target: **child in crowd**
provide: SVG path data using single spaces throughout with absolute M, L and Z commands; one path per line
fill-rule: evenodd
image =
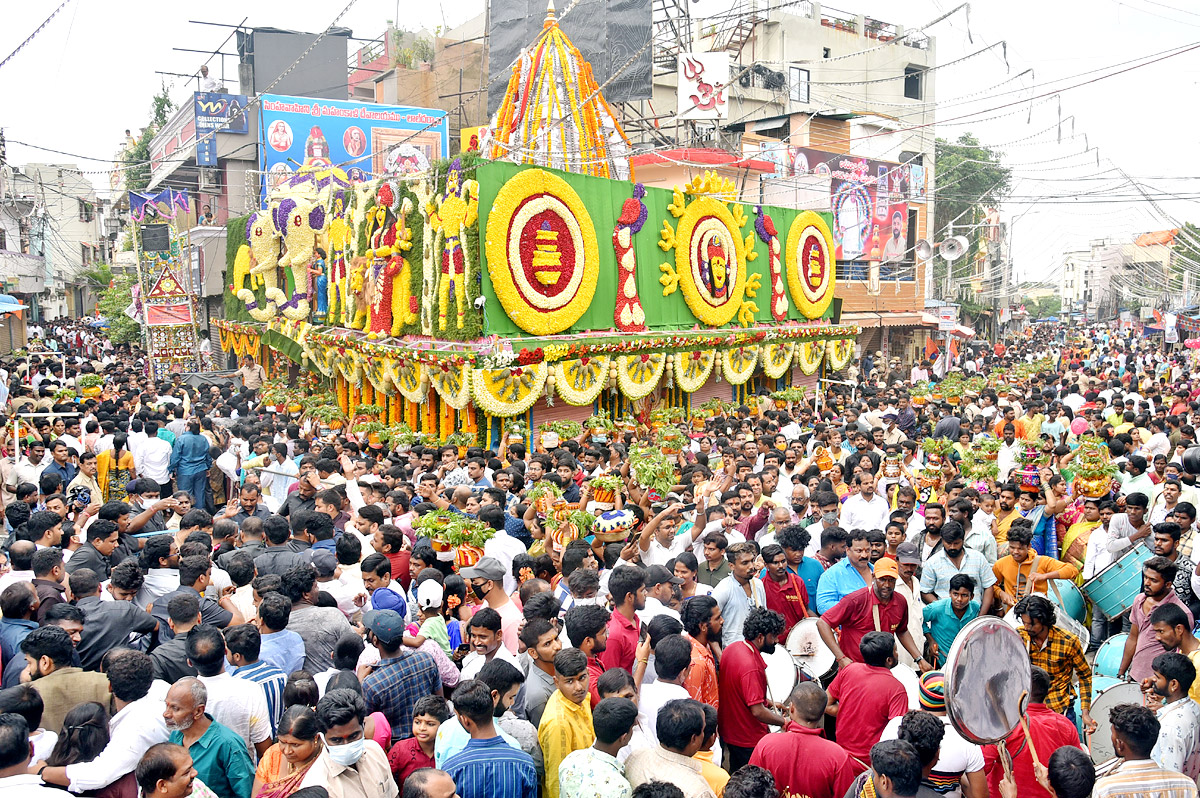
M 418 615 L 420 622 L 418 632 L 404 636 L 404 645 L 417 649 L 428 639 L 434 640 L 449 657 L 451 652 L 446 622 L 441 612 L 443 600 L 443 586 L 434 579 L 426 579 L 417 587 L 417 601 Z
M 414 706 L 413 715 L 412 737 L 400 741 L 391 747 L 388 756 L 390 767 L 398 789 L 403 792 L 404 784 L 409 775 L 418 769 L 435 767 L 434 757 L 435 739 L 439 728 L 451 715 L 445 698 L 433 695 L 421 697 Z

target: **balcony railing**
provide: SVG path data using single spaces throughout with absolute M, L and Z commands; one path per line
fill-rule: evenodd
M 821 10 L 821 18 L 820 22 L 824 26 L 847 32 L 854 33 L 858 33 L 857 18 L 855 15 L 828 8 L 823 6 Z

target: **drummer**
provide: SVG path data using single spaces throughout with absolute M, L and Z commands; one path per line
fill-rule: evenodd
M 1130 615 L 1131 626 L 1125 645 L 1118 677 L 1129 678 L 1139 682 L 1152 676 L 1152 664 L 1154 657 L 1163 652 L 1148 617 L 1156 608 L 1165 604 L 1175 604 L 1184 609 L 1187 614 L 1189 627 L 1194 623 L 1194 618 L 1173 589 L 1172 585 L 1178 570 L 1176 565 L 1162 556 L 1154 556 L 1147 560 L 1142 566 L 1143 590 L 1135 599 Z
M 1051 688 L 1045 699 L 1046 706 L 1075 723 L 1076 719 L 1072 703 L 1075 697 L 1074 677 L 1078 678 L 1083 727 L 1088 731 L 1095 731 L 1097 725 L 1090 716 L 1092 693 L 1092 668 L 1085 658 L 1082 644 L 1073 634 L 1055 626 L 1056 614 L 1054 605 L 1043 596 L 1027 596 L 1016 604 L 1016 614 L 1022 623 L 1018 631 L 1029 653 L 1031 664 L 1046 671 L 1051 677 Z
M 892 634 L 911 656 L 923 673 L 933 668 L 924 658 L 909 632 L 909 608 L 906 600 L 894 593 L 899 576 L 898 563 L 890 558 L 883 558 L 876 563 L 874 584 L 851 593 L 826 612 L 817 622 L 818 630 L 823 641 L 835 655 L 839 666 L 844 667 L 853 662 L 865 662 L 860 649 L 860 643 L 867 633 L 884 631 Z M 833 632 L 833 628 L 840 628 L 840 644 Z
M 993 567 L 993 572 L 998 581 L 994 589 L 1004 611 L 1008 610 L 1024 595 L 1034 593 L 1046 594 L 1049 580 L 1056 579 L 1073 579 L 1079 571 L 1073 566 L 1050 557 L 1036 554 L 1032 549 L 1033 533 L 1029 519 L 1018 519 L 1011 525 L 1008 535 L 1009 554 L 999 559 Z

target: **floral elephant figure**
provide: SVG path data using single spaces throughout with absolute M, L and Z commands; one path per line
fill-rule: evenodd
M 325 227 L 325 207 L 302 199 L 289 199 L 281 201 L 276 218 L 282 221 L 281 231 L 286 247 L 285 253 L 279 261 L 279 266 L 284 269 L 286 291 L 279 291 L 277 300 L 284 317 L 293 320 L 307 320 L 310 315 L 309 267 L 313 260 L 318 233 Z
M 271 215 L 265 212 L 259 212 L 252 215 L 247 227 L 247 241 L 252 258 L 249 270 L 251 287 L 237 289 L 237 297 L 245 303 L 250 314 L 256 321 L 264 322 L 276 317 L 277 296 L 282 295 L 278 289 L 277 278 L 279 243 L 280 238 Z M 264 286 L 266 294 L 264 305 L 260 307 L 253 289 L 257 285 Z

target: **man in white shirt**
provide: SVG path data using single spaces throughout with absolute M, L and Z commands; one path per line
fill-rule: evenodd
M 683 580 L 676 577 L 662 565 L 652 565 L 647 568 L 645 577 L 646 597 L 644 608 L 636 611 L 637 616 L 642 623 L 648 625 L 656 616 L 665 615 L 680 621 L 680 614 L 668 606 L 672 592 L 672 586 L 682 584 Z
M 638 699 L 638 720 L 630 746 L 630 752 L 655 747 L 659 744 L 656 725 L 659 712 L 666 703 L 673 700 L 690 698 L 690 694 L 683 685 L 689 675 L 691 660 L 691 643 L 681 635 L 669 635 L 659 640 L 654 650 L 654 665 L 655 677 L 652 681 L 642 684 Z
M 157 436 L 158 426 L 153 422 L 146 422 L 145 427 L 146 438 L 134 452 L 136 472 L 139 478 L 152 480 L 163 489 L 163 496 L 168 495 L 166 489 L 171 482 L 170 466 L 172 447 L 167 441 Z
M 489 524 L 495 531 L 493 537 L 487 540 L 484 547 L 484 556 L 493 557 L 504 566 L 504 588 L 510 595 L 516 592 L 520 586 L 512 574 L 512 564 L 516 556 L 527 553 L 524 545 L 518 540 L 508 535 L 505 529 L 504 509 L 500 506 L 492 504 L 480 507 L 479 520 Z
M 260 483 L 265 494 L 273 498 L 280 503 L 287 499 L 289 488 L 299 480 L 299 466 L 289 457 L 286 444 L 272 444 L 272 456 L 264 467 L 264 471 L 260 472 Z
M 102 789 L 134 770 L 144 753 L 153 745 L 167 741 L 169 734 L 163 717 L 165 688 L 152 695 L 153 666 L 149 656 L 141 651 L 121 650 L 106 655 L 105 672 L 112 691 L 114 713 L 109 722 L 109 742 L 97 757 L 88 762 L 72 764 L 64 767 L 48 767 L 41 771 L 41 782 L 67 787 L 74 793 Z
M 225 671 L 225 640 L 217 627 L 201 623 L 189 632 L 187 642 L 188 658 L 198 671 L 198 678 L 208 691 L 207 711 L 218 722 L 240 735 L 246 743 L 248 752 L 254 762 L 272 745 L 271 716 L 262 686 L 255 682 L 235 677 Z
M 10 492 L 14 491 L 18 485 L 26 483 L 38 485 L 40 480 L 41 473 L 52 460 L 47 454 L 44 444 L 40 441 L 35 441 L 28 446 L 26 454 L 9 473 L 8 479 L 6 484 Z
M 855 529 L 874 530 L 883 530 L 888 520 L 890 511 L 887 500 L 875 492 L 875 477 L 869 473 L 860 473 L 855 479 L 855 485 L 858 489 L 857 493 L 851 496 L 843 503 L 841 513 L 841 527 L 849 531 Z

